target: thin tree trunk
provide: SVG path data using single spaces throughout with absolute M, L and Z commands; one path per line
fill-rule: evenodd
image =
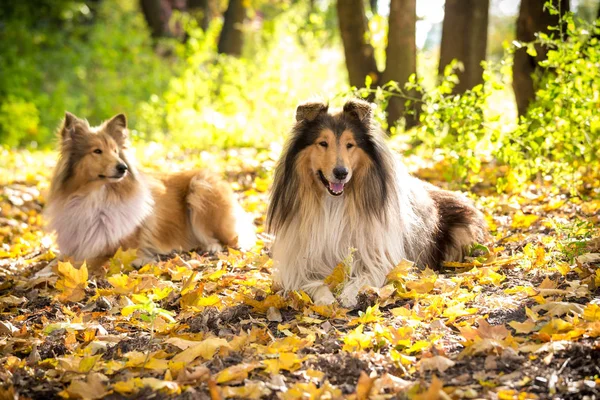
M 445 7 L 445 15 L 443 23 L 442 41 L 440 51 L 439 75 L 443 75 L 445 67 L 455 58 L 464 64 L 464 70 L 458 72 L 459 83 L 454 88 L 454 93 L 462 93 L 483 82 L 481 62 L 486 59 L 489 0 L 446 0 Z
M 167 36 L 171 36 L 168 23 L 172 14 L 172 8 L 168 1 L 162 0 L 140 0 L 140 4 L 142 12 L 154 38 Z
M 530 104 L 535 98 L 535 90 L 534 83 L 532 75 L 539 70 L 539 62 L 545 60 L 548 49 L 536 44 L 536 49 L 537 55 L 534 57 L 529 55 L 526 48 L 521 48 L 516 51 L 514 56 L 513 75 L 513 85 L 519 116 L 525 115 Z M 543 7 L 547 0 L 522 0 L 516 28 L 516 39 L 525 42 L 535 41 L 535 32 L 543 32 L 551 34 L 559 34 L 555 31 L 550 31 L 548 27 L 555 27 L 559 25 L 559 15 L 552 15 Z M 563 14 L 569 11 L 569 0 L 552 0 L 553 5 L 559 9 L 561 14 Z
M 404 86 L 411 74 L 416 74 L 416 0 L 391 0 L 390 5 L 389 24 L 388 43 L 386 51 L 386 68 L 382 76 L 381 85 L 393 81 L 397 82 L 401 88 Z M 394 126 L 397 121 L 405 114 L 405 99 L 396 97 L 392 97 L 389 102 L 387 109 L 388 116 L 387 117 L 389 127 Z M 417 115 L 405 115 L 406 119 L 406 127 L 409 128 L 417 124 Z M 413 111 L 418 110 L 414 107 Z
M 373 15 L 377 15 L 378 13 L 378 0 L 369 0 L 370 8 Z
M 201 28 L 205 31 L 207 30 L 211 22 L 218 14 L 218 7 L 217 0 L 188 0 L 187 5 L 188 10 L 193 11 L 200 10 L 202 14 L 201 15 L 201 19 L 198 15 L 198 20 Z
M 243 25 L 247 12 L 244 0 L 230 0 L 226 11 L 224 15 L 224 21 L 218 44 L 218 52 L 222 54 L 227 54 L 240 57 L 242 53 L 243 43 Z
M 379 74 L 374 55 L 374 50 L 368 40 L 368 22 L 365 13 L 365 9 L 363 0 L 337 0 L 337 9 L 340 31 L 344 48 L 346 64 L 348 70 L 350 85 L 357 87 L 364 87 L 366 75 L 371 75 L 374 83 L 377 83 Z

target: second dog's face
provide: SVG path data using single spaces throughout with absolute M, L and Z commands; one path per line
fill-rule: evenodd
M 71 114 L 67 114 L 61 131 L 62 141 L 62 157 L 68 157 L 70 168 L 70 177 L 81 184 L 94 181 L 101 183 L 116 183 L 124 179 L 128 174 L 129 168 L 122 155 L 124 144 L 126 140 L 126 121 L 124 115 L 118 115 L 99 127 L 95 128 L 90 128 L 86 121 L 79 119 Z
M 113 138 L 103 132 L 95 134 L 90 134 L 85 144 L 85 148 L 81 149 L 82 155 L 77 167 L 82 173 L 86 174 L 89 180 L 106 180 L 110 182 L 117 182 L 124 178 L 127 174 L 128 168 L 124 161 L 120 158 L 119 151 L 119 147 Z

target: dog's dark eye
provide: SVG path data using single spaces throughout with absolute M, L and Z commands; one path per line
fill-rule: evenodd
M 323 141 L 319 142 L 319 145 L 325 148 L 329 147 L 328 146 L 328 143 L 326 141 Z
M 96 149 L 92 151 L 94 152 L 92 153 L 98 154 L 102 154 L 102 150 L 100 149 Z
M 349 143 L 346 145 L 347 149 L 350 149 L 354 147 L 354 144 L 350 143 Z

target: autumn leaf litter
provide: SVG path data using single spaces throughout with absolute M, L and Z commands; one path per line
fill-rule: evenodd
M 97 276 L 91 271 L 55 261 L 56 251 L 51 237 L 43 231 L 42 210 L 54 153 L 7 152 L 1 156 L 10 161 L 1 171 L 0 210 L 0 398 L 186 398 L 280 398 L 284 399 L 373 398 L 580 398 L 585 395 L 600 397 L 600 257 L 600 235 L 597 229 L 600 202 L 593 184 L 578 197 L 546 187 L 532 186 L 525 192 L 498 195 L 489 188 L 479 188 L 474 196 L 493 230 L 495 241 L 489 249 L 479 248 L 467 262 L 448 264 L 443 271 L 419 269 L 405 260 L 389 274 L 385 287 L 361 293 L 357 310 L 314 305 L 302 291 L 283 297 L 272 288 L 272 262 L 262 244 L 250 252 L 230 251 L 214 255 L 197 253 L 173 254 L 140 268 L 134 268 L 135 251 L 120 251 L 109 264 L 107 276 Z M 262 230 L 275 152 L 243 149 L 211 154 L 167 156 L 161 163 L 146 162 L 146 168 L 177 169 L 199 165 L 219 165 Z M 346 277 L 343 261 L 326 282 L 335 292 Z M 429 178 L 446 167 L 442 162 L 416 172 Z

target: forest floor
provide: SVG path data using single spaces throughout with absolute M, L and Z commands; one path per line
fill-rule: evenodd
M 55 262 L 57 251 L 51 235 L 43 231 L 42 209 L 55 154 L 43 152 L 0 152 L 0 294 L 0 399 L 103 398 L 180 398 L 184 399 L 267 398 L 296 399 L 376 398 L 454 399 L 465 398 L 522 399 L 545 398 L 600 399 L 600 243 L 597 183 L 590 182 L 587 193 L 577 196 L 534 185 L 519 194 L 498 194 L 491 185 L 477 184 L 473 196 L 486 215 L 495 239 L 488 255 L 445 267 L 443 271 L 420 270 L 404 261 L 390 274 L 387 286 L 362 293 L 357 309 L 315 306 L 303 292 L 284 297 L 272 291 L 271 260 L 262 244 L 250 252 L 231 251 L 214 255 L 196 253 L 176 254 L 136 270 L 131 264 L 136 252 L 119 252 L 110 263 L 106 276 L 94 276 L 86 270 Z M 278 151 L 235 150 L 182 156 L 164 155 L 150 145 L 144 149 L 143 166 L 161 170 L 185 169 L 199 162 L 218 166 L 233 185 L 262 231 L 272 168 Z M 439 185 L 444 165 L 416 161 L 412 165 L 417 174 Z M 340 283 L 337 275 L 329 279 L 332 286 Z M 491 165 L 484 173 L 495 174 Z

